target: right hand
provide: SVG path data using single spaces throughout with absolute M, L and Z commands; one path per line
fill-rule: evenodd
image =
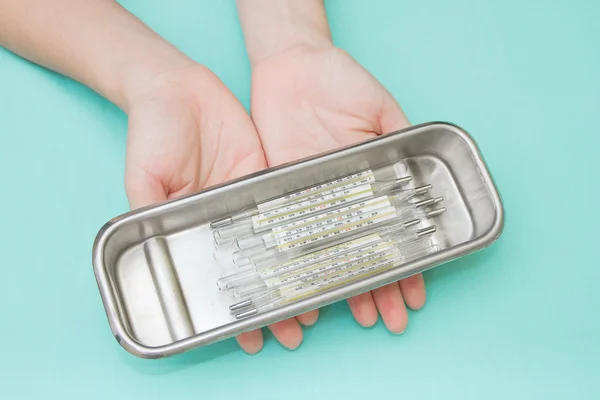
M 25 58 L 81 82 L 108 99 L 126 112 L 129 118 L 125 179 L 126 192 L 132 209 L 138 208 L 195 192 L 203 188 L 266 168 L 265 156 L 252 121 L 244 108 L 219 79 L 206 68 L 192 61 L 114 1 L 95 1 L 57 0 L 51 1 L 23 0 L 15 2 L 4 2 L 0 14 L 0 44 Z M 283 322 L 269 327 L 281 344 L 289 348 L 297 346 L 303 337 L 301 331 L 288 331 Z M 254 353 L 262 349 L 263 339 L 261 329 L 238 336 L 238 341 L 245 352 Z
M 131 208 L 138 208 L 198 191 L 206 187 L 258 171 L 266 167 L 265 157 L 253 124 L 245 109 L 219 79 L 202 65 L 191 62 L 174 70 L 161 73 L 143 85 L 143 89 L 133 96 L 127 109 L 129 117 L 129 128 L 126 159 L 125 185 Z
M 134 96 L 127 107 L 129 118 L 129 127 L 126 162 L 125 185 L 130 204 L 134 209 L 192 193 L 209 186 L 240 177 L 266 168 L 266 162 L 262 147 L 252 121 L 244 108 L 217 77 L 200 64 L 190 64 L 158 75 L 140 87 L 145 88 Z M 302 340 L 302 330 L 287 328 L 293 319 L 268 326 L 278 341 L 286 348 L 295 349 Z M 242 349 L 249 354 L 255 354 L 263 348 L 262 329 L 240 334 L 236 339 Z M 314 318 L 307 315 L 297 318 L 307 325 L 314 323 Z

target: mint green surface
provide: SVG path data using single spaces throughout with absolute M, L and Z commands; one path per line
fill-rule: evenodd
M 122 181 L 127 117 L 105 100 L 80 85 L 0 50 L 0 163 L 2 194 L 0 199 L 1 317 L 0 399 L 215 399 L 221 395 L 234 399 L 378 398 L 467 399 L 600 399 L 600 309 L 599 212 L 600 134 L 597 124 L 600 106 L 600 2 L 589 0 L 546 2 L 460 0 L 382 1 L 329 1 L 328 10 L 336 44 L 344 47 L 392 91 L 414 124 L 434 120 L 453 121 L 468 130 L 479 144 L 498 185 L 506 207 L 506 227 L 502 237 L 492 248 L 426 273 L 429 300 L 423 311 L 410 313 L 409 328 L 402 336 L 389 335 L 381 322 L 371 330 L 358 327 L 344 302 L 323 310 L 318 324 L 306 331 L 304 344 L 295 352 L 283 350 L 269 334 L 263 352 L 253 357 L 243 354 L 232 340 L 167 360 L 140 360 L 124 352 L 111 335 L 91 269 L 91 247 L 96 232 L 108 219 L 128 210 Z M 191 56 L 212 68 L 248 107 L 249 101 L 249 68 L 233 1 L 127 1 L 124 5 Z

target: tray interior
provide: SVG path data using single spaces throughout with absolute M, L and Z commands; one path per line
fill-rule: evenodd
M 215 258 L 209 223 L 247 205 L 322 181 L 371 167 L 403 165 L 406 174 L 413 177 L 412 186 L 434 185 L 427 197 L 444 196 L 442 204 L 448 211 L 432 220 L 420 222 L 422 227 L 435 224 L 438 230 L 431 238 L 443 250 L 459 246 L 484 235 L 493 227 L 498 216 L 498 210 L 474 149 L 454 127 L 441 124 L 418 128 L 372 141 L 318 158 L 308 160 L 212 190 L 121 220 L 104 245 L 104 268 L 111 284 L 118 316 L 130 337 L 142 346 L 153 347 L 168 345 L 183 339 L 239 323 L 227 308 L 233 301 L 215 285 L 225 267 Z

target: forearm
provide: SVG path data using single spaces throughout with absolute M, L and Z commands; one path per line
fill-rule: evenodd
M 165 70 L 185 65 L 189 60 L 113 0 L 0 0 L 0 44 L 20 56 L 85 84 L 125 110 L 130 99 L 142 86 L 145 81 Z
M 306 45 L 318 47 L 331 46 L 331 36 L 324 5 L 322 0 L 237 0 L 238 13 L 245 39 L 247 50 L 251 64 L 254 65 L 261 60 L 295 47 Z

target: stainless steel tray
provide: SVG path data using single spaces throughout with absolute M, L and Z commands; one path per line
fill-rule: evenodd
M 121 346 L 134 355 L 144 358 L 162 358 L 210 344 L 347 298 L 402 279 L 489 246 L 501 235 L 504 222 L 503 205 L 492 178 L 474 140 L 462 128 L 446 123 L 428 123 L 378 137 L 356 145 L 263 171 L 186 197 L 131 212 L 109 221 L 98 233 L 93 248 L 93 264 L 96 278 L 112 332 Z M 287 192 L 369 168 L 396 163 L 403 160 L 415 185 L 432 184 L 431 196 L 443 196 L 447 211 L 434 220 L 439 230 L 431 237 L 441 250 L 407 263 L 399 267 L 246 319 L 236 320 L 228 308 L 231 302 L 215 284 L 221 272 L 213 253 L 210 223 L 242 208 Z

